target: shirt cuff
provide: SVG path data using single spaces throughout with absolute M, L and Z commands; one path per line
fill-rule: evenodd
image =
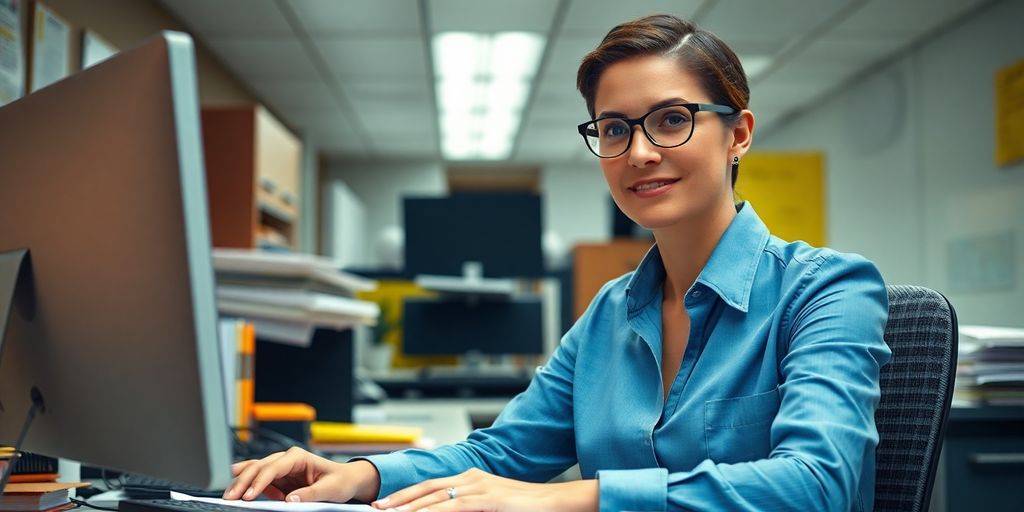
M 410 460 L 402 452 L 351 458 L 348 462 L 354 462 L 360 460 L 368 461 L 376 467 L 380 478 L 380 488 L 379 493 L 375 500 L 387 496 L 416 482 L 417 476 Z
M 668 472 L 666 468 L 648 468 L 644 469 L 620 470 L 604 470 L 596 472 L 599 483 L 599 512 L 617 512 L 624 511 L 647 512 L 662 512 L 666 510 Z

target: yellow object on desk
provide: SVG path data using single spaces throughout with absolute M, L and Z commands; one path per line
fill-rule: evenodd
M 422 428 L 405 426 L 377 425 L 325 422 L 313 422 L 311 426 L 311 441 L 315 443 L 413 443 L 422 436 Z
M 253 419 L 260 422 L 275 421 L 312 421 L 316 419 L 316 409 L 307 404 L 302 403 L 258 402 L 253 405 Z

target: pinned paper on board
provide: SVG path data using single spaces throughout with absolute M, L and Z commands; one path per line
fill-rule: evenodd
M 35 3 L 35 9 L 32 54 L 32 72 L 31 91 L 36 91 L 69 75 L 70 71 L 69 57 L 70 39 L 70 29 L 67 23 L 50 10 L 40 3 Z
M 22 0 L 0 0 L 0 107 L 21 97 L 24 93 L 24 71 L 25 65 L 22 39 L 21 12 L 24 4 Z

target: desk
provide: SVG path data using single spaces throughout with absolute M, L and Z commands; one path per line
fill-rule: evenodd
M 983 510 L 989 512 L 1020 511 L 1024 496 L 1024 407 L 953 407 L 951 409 L 933 493 L 931 510 L 953 512 Z
M 464 405 L 456 401 L 448 401 L 442 404 L 426 400 L 408 401 L 391 400 L 377 405 L 356 405 L 353 412 L 355 423 L 381 424 L 422 427 L 424 436 L 433 440 L 439 445 L 457 442 L 465 439 L 471 431 L 470 412 Z

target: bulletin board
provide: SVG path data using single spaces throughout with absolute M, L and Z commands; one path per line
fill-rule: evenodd
M 773 234 L 786 241 L 802 240 L 813 246 L 821 247 L 827 245 L 824 170 L 824 155 L 819 152 L 750 152 L 742 160 L 739 167 L 739 175 L 736 186 L 737 200 L 748 201 Z

